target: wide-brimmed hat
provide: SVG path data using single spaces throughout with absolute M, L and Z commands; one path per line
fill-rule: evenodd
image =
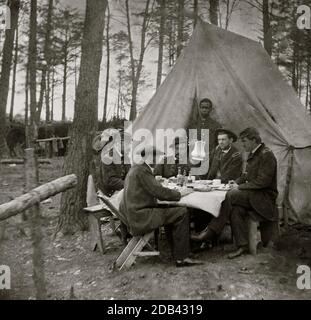
M 218 133 L 223 133 L 228 135 L 228 137 L 233 139 L 233 142 L 236 142 L 237 140 L 237 135 L 233 132 L 230 130 L 222 128 L 218 128 L 217 130 L 216 128 L 215 134 L 216 132 L 216 137 L 220 134 Z

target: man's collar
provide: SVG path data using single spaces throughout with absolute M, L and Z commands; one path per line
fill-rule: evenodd
M 251 151 L 251 154 L 254 154 L 262 145 L 262 143 L 261 143 Z
M 153 173 L 154 169 L 146 162 L 144 163 L 148 166 L 152 173 Z
M 231 149 L 232 146 L 230 146 L 229 149 L 225 150 L 223 150 L 221 149 L 222 152 L 227 154 Z

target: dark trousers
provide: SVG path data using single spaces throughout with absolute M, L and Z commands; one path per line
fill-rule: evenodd
M 209 224 L 213 217 L 212 215 L 202 210 L 193 208 L 189 208 L 190 218 L 190 222 L 193 223 L 194 223 L 194 228 L 195 232 L 200 232 L 205 229 L 208 224 Z
M 219 216 L 217 218 L 213 218 L 208 226 L 212 230 L 217 234 L 221 233 L 227 222 L 232 222 L 231 216 L 236 213 L 238 216 L 242 211 L 247 213 L 247 211 L 252 209 L 249 200 L 248 192 L 246 191 L 238 190 L 234 189 L 227 192 L 225 199 L 222 204 Z M 239 217 L 236 219 L 240 221 Z M 234 218 L 234 224 L 236 221 Z
M 182 260 L 189 257 L 190 249 L 189 224 L 189 216 L 187 208 L 177 207 L 168 208 L 164 209 L 166 218 L 164 224 L 166 235 L 171 247 L 174 259 L 177 260 Z

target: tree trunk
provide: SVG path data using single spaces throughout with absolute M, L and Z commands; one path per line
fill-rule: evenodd
M 131 72 L 132 86 L 132 97 L 130 109 L 130 115 L 129 119 L 130 121 L 135 119 L 136 117 L 136 97 L 134 97 L 134 93 L 135 73 L 135 62 L 134 58 L 133 45 L 132 41 L 130 15 L 129 4 L 128 0 L 125 1 L 126 7 L 127 24 L 128 38 L 130 57 Z
M 263 0 L 263 24 L 264 42 L 264 46 L 270 57 L 272 54 L 272 32 L 270 20 L 269 4 L 269 0 Z
M 197 22 L 198 16 L 198 0 L 194 0 L 193 3 L 193 12 L 194 16 L 193 23 L 193 27 L 195 27 Z
M 172 15 L 170 12 L 170 17 L 168 23 L 169 42 L 168 47 L 169 45 L 169 65 L 170 67 L 174 65 L 175 61 L 175 21 L 172 17 Z M 172 4 L 170 3 L 168 3 L 168 5 L 171 12 L 172 7 L 171 9 Z
M 293 51 L 292 60 L 293 58 L 292 65 L 292 86 L 295 90 L 297 93 L 298 89 L 298 78 L 297 71 L 298 57 L 297 59 L 298 54 L 298 50 L 296 42 L 295 41 L 293 47 Z
M 7 29 L 5 32 L 5 39 L 3 47 L 2 63 L 0 81 L 0 157 L 6 157 L 9 153 L 6 141 L 6 111 L 9 88 L 10 73 L 12 61 L 14 42 L 14 37 L 15 31 L 17 27 L 19 10 L 20 2 L 19 0 L 13 0 L 9 2 L 9 6 L 11 11 L 11 29 Z
M 150 0 L 147 0 L 146 3 L 144 12 L 143 16 L 143 20 L 141 33 L 140 52 L 137 68 L 135 74 L 135 64 L 134 67 L 134 75 L 132 87 L 132 96 L 130 114 L 130 121 L 134 120 L 136 118 L 137 112 L 137 97 L 139 82 L 141 74 L 144 56 L 146 48 L 145 41 L 146 43 L 146 32 L 148 27 L 149 15 L 149 8 Z M 128 20 L 129 18 L 129 9 L 128 11 Z M 128 9 L 128 4 L 127 7 Z
M 29 66 L 29 74 L 30 96 L 30 124 L 28 132 L 28 141 L 30 147 L 34 147 L 37 137 L 36 110 L 37 106 L 36 99 L 36 71 L 37 49 L 37 42 L 36 38 L 37 34 L 37 0 L 31 0 L 30 19 L 30 24 L 29 47 L 29 58 L 28 62 Z
M 29 118 L 29 69 L 28 64 L 27 62 L 26 69 L 25 87 L 25 128 L 26 144 L 26 148 L 30 147 L 29 146 L 29 142 L 28 140 L 29 136 L 28 134 Z
M 156 84 L 156 88 L 158 88 L 160 86 L 162 78 L 162 72 L 163 58 L 163 54 L 164 34 L 165 30 L 166 12 L 166 0 L 161 0 L 160 3 L 160 10 L 161 14 L 159 32 L 159 42 L 158 59 L 157 78 Z
M 219 0 L 209 0 L 209 12 L 210 22 L 218 26 L 218 14 L 219 4 Z
M 310 69 L 311 57 L 309 56 L 308 55 L 307 62 L 307 67 L 306 74 L 307 72 L 306 77 L 307 75 L 306 84 L 306 97 L 305 104 L 306 108 L 308 108 L 308 104 L 310 92 Z
M 55 83 L 55 68 L 53 65 L 52 76 L 52 80 L 51 97 L 51 112 L 50 117 L 52 123 L 54 120 L 54 99 Z
M 303 70 L 303 63 L 301 60 L 299 63 L 299 71 L 298 90 L 299 98 L 301 98 L 302 92 L 302 86 Z
M 33 270 L 33 275 L 32 275 L 36 290 L 36 299 L 47 299 L 47 294 L 45 277 L 44 264 L 43 239 L 43 235 L 41 226 L 41 222 L 40 203 L 36 202 L 34 205 L 30 207 L 29 211 L 31 219 L 31 236 L 33 252 L 32 256 Z M 33 148 L 25 150 L 25 173 L 26 189 L 28 192 L 36 187 L 37 187 L 39 181 L 38 176 L 38 166 L 36 157 L 35 152 Z
M 11 102 L 9 118 L 10 121 L 13 121 L 14 113 L 14 105 L 15 95 L 16 79 L 16 75 L 18 60 L 18 23 L 16 27 L 15 46 L 14 60 L 13 71 L 12 85 L 11 96 Z
M 46 91 L 45 95 L 46 101 L 46 122 L 49 122 L 50 120 L 50 72 L 49 67 L 47 71 L 46 86 Z
M 107 16 L 106 35 L 106 49 L 107 59 L 106 74 L 105 93 L 102 122 L 104 125 L 107 121 L 107 111 L 108 99 L 109 85 L 110 65 L 110 38 L 109 40 L 110 34 L 110 14 L 109 5 L 107 8 L 108 13 Z
M 62 121 L 65 121 L 66 119 L 66 106 L 67 88 L 67 73 L 68 61 L 68 57 L 67 38 L 67 33 L 66 36 L 66 44 L 64 47 L 64 57 L 63 76 L 63 83 L 62 102 Z
M 64 174 L 75 173 L 78 179 L 77 189 L 62 193 L 60 215 L 56 232 L 61 231 L 65 234 L 72 233 L 80 229 L 84 229 L 87 222 L 82 211 L 86 204 L 86 198 L 87 180 L 89 172 L 89 164 L 92 158 L 92 140 L 96 133 L 98 120 L 98 93 L 100 66 L 102 57 L 104 24 L 105 12 L 107 5 L 107 0 L 87 0 L 82 43 L 82 51 L 78 85 L 76 94 L 74 118 L 70 135 L 71 137 L 68 148 L 68 153 L 65 160 L 64 167 Z
M 45 81 L 46 75 L 46 68 L 43 64 L 42 69 L 42 71 L 40 84 L 40 88 L 39 99 L 37 104 L 36 115 L 36 120 L 37 124 L 39 124 L 42 110 L 44 94 L 46 89 L 46 79 Z
M 181 54 L 183 46 L 184 36 L 184 0 L 179 0 L 178 3 L 178 18 L 177 37 L 177 58 Z
M 43 100 L 46 89 L 47 91 L 46 84 L 47 80 L 46 82 L 47 69 L 49 68 L 50 60 L 50 56 L 51 36 L 52 22 L 53 4 L 53 0 L 49 0 L 48 13 L 47 15 L 46 30 L 44 48 L 44 62 L 42 66 L 41 82 L 40 87 L 40 92 L 37 110 L 37 123 L 39 123 L 43 104 Z

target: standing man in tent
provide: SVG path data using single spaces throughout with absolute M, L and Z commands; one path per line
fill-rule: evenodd
M 213 104 L 211 100 L 207 98 L 205 98 L 200 101 L 198 108 L 195 100 L 191 119 L 188 126 L 188 133 L 190 150 L 190 154 L 192 153 L 195 146 L 195 135 L 193 138 L 189 129 L 195 129 L 197 133 L 197 140 L 202 141 L 208 142 L 205 146 L 205 154 L 210 155 L 216 146 L 216 130 L 222 126 L 210 116 L 213 110 Z M 193 170 L 191 174 L 195 175 L 202 179 L 206 176 L 211 160 L 209 156 L 207 156 L 205 160 L 203 160 L 198 163 L 192 163 Z
M 246 152 L 249 152 L 247 163 L 246 172 L 239 178 L 235 181 L 231 181 L 232 190 L 227 193 L 218 218 L 213 218 L 207 228 L 199 234 L 192 236 L 192 240 L 197 241 L 209 240 L 220 234 L 230 217 L 231 226 L 238 250 L 229 255 L 229 258 L 234 258 L 239 256 L 248 251 L 247 222 L 247 217 L 251 217 L 254 221 L 260 221 L 273 222 L 278 220 L 278 213 L 276 207 L 276 199 L 278 194 L 277 187 L 277 160 L 273 153 L 262 141 L 258 131 L 254 128 L 248 128 L 240 133 L 240 137 L 242 145 Z
M 194 108 L 193 112 L 192 117 L 188 126 L 188 129 L 197 129 L 197 140 L 204 140 L 205 137 L 201 135 L 201 129 L 209 129 L 209 153 L 210 155 L 216 146 L 216 130 L 222 126 L 210 116 L 213 109 L 213 104 L 211 100 L 207 98 L 205 98 L 200 101 L 198 109 Z

